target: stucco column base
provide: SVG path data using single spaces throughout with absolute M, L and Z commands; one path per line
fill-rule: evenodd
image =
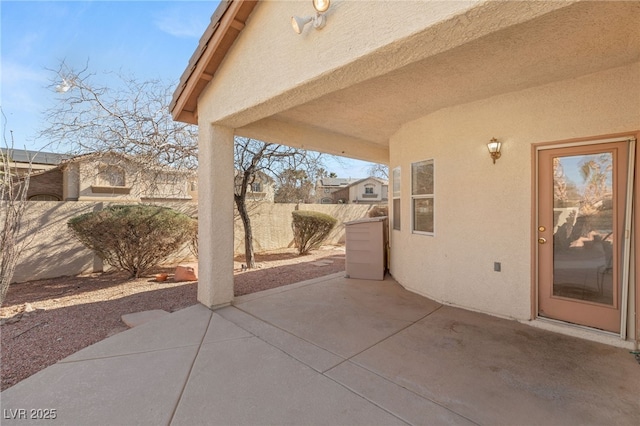
M 233 305 L 232 304 L 232 302 L 228 302 L 230 303 L 226 303 L 212 306 L 208 306 L 204 304 L 203 305 L 207 308 L 213 311 Z
M 216 309 L 230 304 L 233 300 L 234 291 L 233 262 L 234 225 L 233 221 L 234 185 L 234 129 L 203 123 L 199 123 L 199 164 L 198 169 L 199 189 L 198 212 L 198 236 L 199 267 L 197 300 L 210 309 Z

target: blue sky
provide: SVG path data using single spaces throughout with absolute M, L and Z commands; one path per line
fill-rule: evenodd
M 1 0 L 0 5 L 1 48 L 0 52 L 1 72 L 0 104 L 7 120 L 5 137 L 10 138 L 9 130 L 12 130 L 16 148 L 41 149 L 47 144 L 47 140 L 36 140 L 37 133 L 42 127 L 42 113 L 55 102 L 56 93 L 51 89 L 51 81 L 62 60 L 72 69 L 82 70 L 88 62 L 89 70 L 98 74 L 116 72 L 134 76 L 140 81 L 161 79 L 171 84 L 177 83 L 210 20 L 219 2 L 210 0 L 138 1 L 10 1 Z M 368 163 L 346 159 L 340 163 L 332 162 L 326 168 L 342 177 L 365 177 Z

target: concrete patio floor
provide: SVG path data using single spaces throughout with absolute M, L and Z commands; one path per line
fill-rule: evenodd
M 637 424 L 640 414 L 640 366 L 627 350 L 556 334 L 511 321 L 441 305 L 407 291 L 390 278 L 383 281 L 348 280 L 338 274 L 238 298 L 233 305 L 212 312 L 199 304 L 116 335 L 80 351 L 1 393 L 2 424 L 128 425 L 133 424 L 287 425 L 504 424 L 512 425 Z M 55 420 L 45 421 L 31 418 L 45 413 L 55 409 Z

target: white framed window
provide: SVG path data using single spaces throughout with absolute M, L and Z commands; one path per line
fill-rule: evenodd
M 254 192 L 261 192 L 262 188 L 262 187 L 261 183 L 257 182 L 255 182 L 251 184 L 251 191 Z
M 366 184 L 364 190 L 365 188 L 365 194 L 374 194 L 374 185 L 370 184 Z
M 412 190 L 411 196 L 412 220 L 412 232 L 415 233 L 429 235 L 434 235 L 435 225 L 434 227 L 435 197 L 434 191 L 435 187 L 434 182 L 435 171 L 433 159 L 412 163 L 411 168 Z
M 393 169 L 392 174 L 392 226 L 394 230 L 401 230 L 401 202 L 400 195 L 401 173 L 401 168 L 398 166 Z

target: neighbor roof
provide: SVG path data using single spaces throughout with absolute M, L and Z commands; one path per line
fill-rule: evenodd
M 248 17 L 257 3 L 257 0 L 222 0 L 212 16 L 210 24 L 201 38 L 198 47 L 190 59 L 187 67 L 181 77 L 172 99 L 170 109 L 175 120 L 193 124 L 197 124 L 197 98 L 207 84 L 212 80 L 218 68 L 232 45 L 244 27 Z
M 358 181 L 361 178 L 323 178 L 319 179 L 322 186 L 333 187 L 347 186 L 351 183 Z
M 58 165 L 64 160 L 69 159 L 70 155 L 48 152 L 29 150 L 12 149 L 0 148 L 3 154 L 8 156 L 11 161 L 19 163 L 27 163 L 49 165 Z
M 378 182 L 382 185 L 388 185 L 388 181 L 386 180 L 371 176 L 364 178 L 353 181 L 346 186 L 350 187 L 361 183 L 369 180 L 373 180 Z

